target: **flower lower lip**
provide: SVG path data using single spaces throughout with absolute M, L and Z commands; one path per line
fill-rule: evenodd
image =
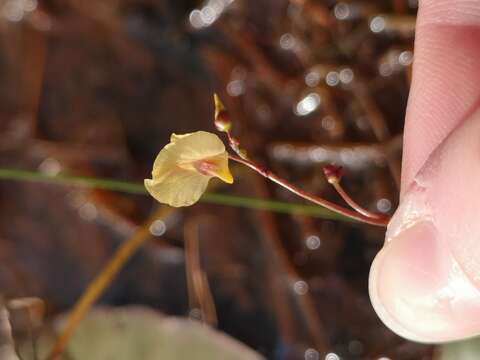
M 217 159 L 213 158 L 213 159 L 202 160 L 194 162 L 193 166 L 197 171 L 203 175 L 212 177 L 216 177 L 220 179 L 229 184 L 233 183 L 233 178 L 230 172 L 227 168 L 222 167 L 219 163 L 222 159 Z

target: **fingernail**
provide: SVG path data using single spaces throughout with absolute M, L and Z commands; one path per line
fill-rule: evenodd
M 381 319 L 392 331 L 405 338 L 420 342 L 438 342 L 449 341 L 469 336 L 476 330 L 480 329 L 480 293 L 472 284 L 453 257 L 447 245 L 439 236 L 434 223 L 428 219 L 418 219 L 414 224 L 395 232 L 376 257 L 370 271 L 369 286 L 370 297 L 375 310 Z

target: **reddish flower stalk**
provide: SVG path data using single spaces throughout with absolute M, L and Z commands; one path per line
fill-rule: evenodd
M 367 223 L 373 225 L 385 227 L 390 220 L 388 216 L 372 213 L 359 205 L 346 193 L 339 183 L 342 175 L 342 169 L 333 165 L 324 167 L 324 171 L 328 181 L 332 184 L 338 193 L 353 210 L 346 208 L 334 203 L 306 192 L 298 188 L 294 185 L 272 173 L 272 172 L 249 159 L 245 150 L 240 147 L 240 141 L 231 135 L 232 122 L 226 109 L 218 95 L 214 93 L 215 113 L 215 125 L 218 130 L 226 133 L 230 147 L 237 155 L 228 154 L 230 159 L 248 167 L 270 180 L 297 195 L 311 202 L 324 207 L 332 211 L 361 222 Z
M 324 199 L 308 193 L 298 188 L 294 185 L 272 173 L 272 172 L 250 160 L 244 159 L 234 155 L 229 154 L 230 159 L 248 167 L 255 171 L 261 175 L 297 195 L 311 202 L 324 207 L 330 210 L 355 220 L 373 225 L 385 227 L 388 224 L 389 218 L 385 216 L 376 216 L 374 217 L 368 216 L 360 212 L 346 208 Z
M 388 223 L 389 218 L 388 216 L 381 214 L 374 213 L 362 207 L 357 203 L 348 195 L 338 181 L 334 183 L 332 183 L 332 185 L 337 192 L 347 204 L 357 212 L 367 217 L 374 219 L 383 219 L 387 221 Z
M 374 219 L 384 219 L 389 220 L 386 215 L 374 213 L 364 208 L 352 199 L 348 194 L 343 188 L 340 183 L 341 179 L 343 176 L 343 168 L 333 165 L 326 165 L 323 169 L 328 182 L 332 185 L 337 192 L 348 205 L 357 212 L 367 217 Z

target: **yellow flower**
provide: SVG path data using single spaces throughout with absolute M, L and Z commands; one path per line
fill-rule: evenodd
M 180 135 L 172 134 L 170 142 L 159 153 L 154 163 L 152 173 L 152 179 L 145 179 L 144 183 L 147 190 L 156 200 L 174 207 L 188 206 L 197 202 L 206 189 L 209 181 L 212 177 L 216 177 L 229 184 L 233 183 L 233 178 L 228 167 L 228 155 L 224 145 L 217 135 L 203 131 Z

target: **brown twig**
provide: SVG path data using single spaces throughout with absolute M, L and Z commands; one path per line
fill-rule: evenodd
M 406 13 L 407 9 L 407 5 L 405 0 L 392 0 L 392 3 L 395 13 L 399 14 L 403 14 Z
M 4 360 L 5 358 L 13 360 L 18 360 L 19 358 L 15 351 L 15 346 L 13 337 L 12 332 L 12 328 L 9 319 L 9 314 L 4 302 L 3 298 L 0 294 L 0 335 L 1 345 L 0 354 Z
M 314 166 L 331 163 L 337 164 L 347 169 L 354 170 L 361 170 L 373 166 L 384 163 L 388 156 L 397 155 L 401 146 L 401 137 L 395 137 L 384 143 L 379 143 L 375 142 L 369 143 L 350 143 L 328 144 L 299 143 L 291 142 L 275 142 L 268 144 L 268 152 L 272 159 L 285 163 L 296 165 L 309 166 Z M 341 156 L 344 154 L 351 154 L 351 157 Z M 398 139 L 400 139 L 400 146 L 398 146 Z
M 250 32 L 238 31 L 237 28 L 226 23 L 218 24 L 223 33 L 233 45 L 237 53 L 237 59 L 239 55 L 246 63 L 247 67 L 257 74 L 259 80 L 268 84 L 271 84 L 272 89 L 276 89 L 279 94 L 281 89 L 283 88 L 290 78 L 278 69 L 265 54 L 254 37 Z
M 198 218 L 194 218 L 185 225 L 185 244 L 186 272 L 189 298 L 190 308 L 191 310 L 198 305 L 202 315 L 201 320 L 213 326 L 217 326 L 217 315 L 215 306 L 206 274 L 202 268 L 200 254 L 199 232 L 202 221 Z
M 276 226 L 274 217 L 271 213 L 261 211 L 259 219 L 263 225 L 259 227 L 265 234 L 261 237 L 266 239 L 266 244 L 272 255 L 272 262 L 268 264 L 267 270 L 267 274 L 270 279 L 269 284 L 272 294 L 275 298 L 272 302 L 278 319 L 281 330 L 286 342 L 294 342 L 296 332 L 294 328 L 294 319 L 290 310 L 292 305 L 288 295 L 291 294 L 294 282 L 301 279 L 283 243 L 279 232 Z M 304 294 L 294 294 L 295 298 L 298 302 L 298 307 L 308 329 L 310 336 L 314 343 L 315 348 L 322 352 L 326 352 L 328 348 L 328 338 L 320 320 L 319 315 L 315 307 L 311 294 L 308 291 Z M 268 196 L 266 185 L 266 181 L 257 177 L 253 181 L 256 189 L 260 196 Z M 286 273 L 286 278 L 278 275 L 283 273 Z M 285 289 L 285 279 L 287 283 L 288 289 Z
M 37 125 L 39 108 L 41 99 L 43 93 L 43 89 L 45 70 L 45 66 L 48 50 L 47 39 L 46 35 L 42 32 L 37 31 L 29 27 L 24 27 L 23 32 L 22 51 L 23 55 L 21 59 L 22 69 L 22 93 L 24 98 L 23 103 L 23 110 L 29 118 L 30 122 L 30 135 L 35 136 Z
M 6 304 L 6 308 L 11 314 L 15 312 L 14 318 L 21 315 L 22 321 L 27 329 L 28 336 L 31 347 L 32 360 L 39 360 L 38 353 L 36 330 L 42 325 L 45 314 L 45 303 L 42 299 L 34 297 L 23 297 L 21 298 L 16 298 L 8 300 Z
M 81 322 L 93 305 L 111 283 L 115 277 L 125 264 L 150 237 L 149 227 L 153 221 L 163 218 L 169 215 L 172 209 L 162 207 L 127 241 L 121 245 L 100 273 L 89 285 L 75 305 L 60 336 L 57 339 L 48 357 L 49 360 L 55 359 L 62 354 L 66 346 Z
M 373 132 L 379 142 L 387 142 L 391 137 L 385 118 L 375 102 L 373 100 L 366 85 L 363 83 L 357 81 L 352 88 L 355 96 L 367 115 Z M 391 156 L 388 153 L 386 157 L 388 165 L 393 178 L 398 188 L 400 187 L 400 163 Z

